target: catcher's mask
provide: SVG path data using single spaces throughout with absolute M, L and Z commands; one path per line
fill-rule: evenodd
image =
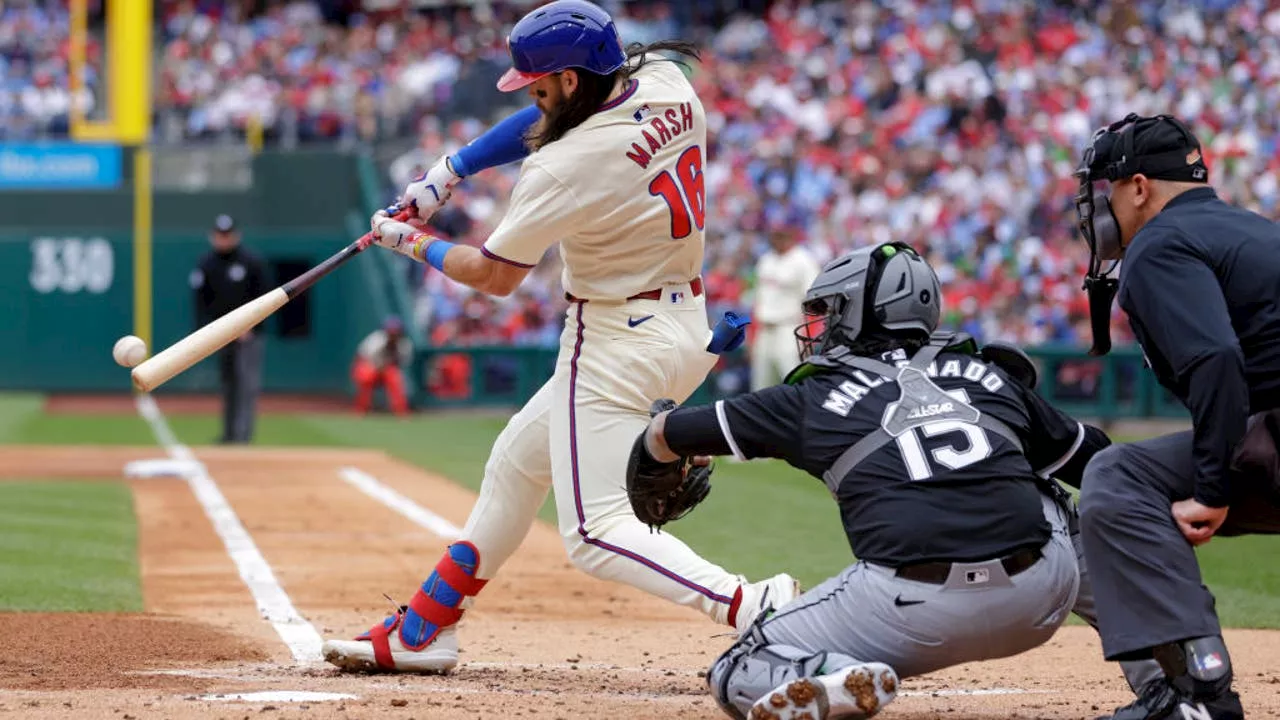
M 1206 182 L 1208 173 L 1199 151 L 1199 143 L 1181 121 L 1167 115 L 1143 117 L 1131 112 L 1125 118 L 1095 132 L 1074 175 L 1079 180 L 1079 189 L 1075 199 L 1077 226 L 1090 251 L 1090 259 L 1083 286 L 1088 296 L 1093 343 L 1089 354 L 1096 356 L 1105 355 L 1111 349 L 1110 328 L 1110 308 L 1118 288 L 1118 280 L 1112 276 L 1124 254 L 1125 244 L 1107 192 L 1095 187 L 1103 181 L 1114 182 L 1141 173 L 1151 178 L 1193 182 Z M 1151 152 L 1135 147 L 1135 138 L 1140 135 L 1145 139 L 1153 134 L 1169 134 L 1170 128 L 1182 137 L 1173 149 Z
M 938 280 L 931 267 L 915 250 L 905 243 L 895 242 L 855 250 L 828 262 L 807 291 L 803 304 L 805 319 L 795 332 L 801 362 L 841 344 L 857 351 L 860 339 L 894 337 L 927 339 L 937 326 L 940 314 L 940 289 Z

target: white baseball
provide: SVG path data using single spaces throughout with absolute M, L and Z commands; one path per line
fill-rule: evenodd
M 145 342 L 137 336 L 129 335 L 121 338 L 115 343 L 112 354 L 115 361 L 120 365 L 131 369 L 147 358 L 147 350 Z

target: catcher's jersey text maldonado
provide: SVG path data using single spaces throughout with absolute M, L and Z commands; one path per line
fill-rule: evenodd
M 852 378 L 844 381 L 830 391 L 821 407 L 842 417 L 847 417 L 858 401 L 871 394 L 871 390 L 893 380 L 882 376 L 870 377 L 862 369 L 851 372 Z M 926 373 L 930 378 L 963 378 L 974 383 L 987 392 L 997 392 L 1005 386 L 1005 382 L 998 374 L 989 372 L 986 363 L 977 359 L 960 360 L 952 359 L 942 364 L 941 370 L 936 361 L 929 364 Z M 894 364 L 898 367 L 904 367 L 910 362 L 906 360 L 899 360 Z

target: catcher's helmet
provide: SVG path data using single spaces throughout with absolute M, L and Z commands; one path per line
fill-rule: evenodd
M 828 262 L 807 291 L 803 304 L 806 320 L 796 330 L 801 361 L 841 345 L 857 351 L 860 339 L 927 339 L 937 327 L 940 315 L 940 288 L 938 279 L 931 267 L 914 249 L 904 243 L 894 242 L 858 249 Z
M 617 29 L 610 15 L 598 6 L 585 0 L 556 0 L 532 11 L 516 23 L 508 38 L 508 45 L 513 65 L 498 81 L 497 88 L 504 92 L 520 89 L 545 76 L 569 68 L 576 68 L 607 76 L 622 67 L 626 58 Z

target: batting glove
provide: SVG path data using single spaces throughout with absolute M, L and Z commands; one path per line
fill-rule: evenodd
M 370 228 L 377 235 L 379 225 L 384 221 L 389 219 L 400 213 L 403 209 L 402 205 L 398 202 L 377 211 L 370 219 Z
M 437 238 L 417 227 L 406 222 L 399 221 L 389 217 L 384 217 L 379 221 L 375 220 L 373 228 L 373 244 L 389 249 L 412 258 L 420 262 L 424 262 L 426 246 Z
M 400 202 L 403 207 L 414 208 L 421 219 L 428 219 L 442 208 L 451 195 L 451 189 L 463 179 L 452 170 L 447 157 L 444 157 L 423 174 L 408 185 Z

